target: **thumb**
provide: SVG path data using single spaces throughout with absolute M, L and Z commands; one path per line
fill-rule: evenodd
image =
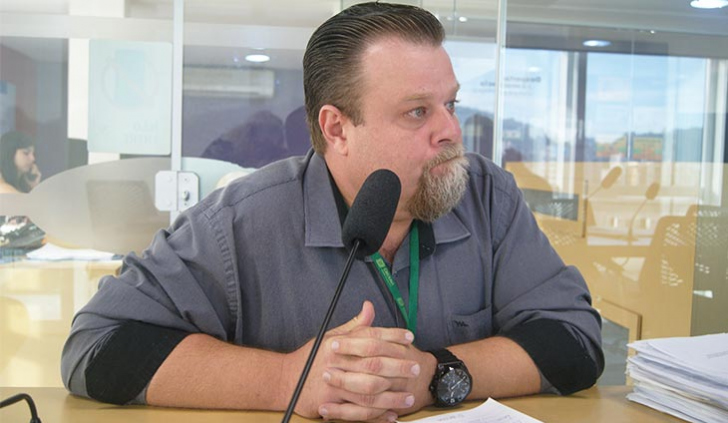
M 360 313 L 349 321 L 338 327 L 334 328 L 329 331 L 329 334 L 334 335 L 343 335 L 359 327 L 371 326 L 375 316 L 373 305 L 370 301 L 364 301 Z

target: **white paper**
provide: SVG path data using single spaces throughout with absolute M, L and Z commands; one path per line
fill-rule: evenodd
M 680 411 L 701 421 L 715 423 L 723 423 L 728 422 L 728 410 L 723 409 L 697 399 L 688 397 L 672 389 L 659 386 L 655 384 L 641 382 L 635 386 L 634 393 L 639 394 L 653 401 L 664 405 L 672 409 Z
M 638 357 L 632 357 L 628 360 L 627 369 L 628 374 L 635 380 L 640 381 L 650 381 L 673 387 L 678 391 L 699 397 L 716 403 L 728 409 L 728 390 L 724 387 L 709 380 L 709 379 L 702 378 L 683 370 L 675 369 Z
M 628 359 L 627 373 L 635 383 L 634 392 L 627 395 L 628 399 L 692 422 L 719 423 L 728 422 L 728 333 L 702 336 L 657 339 L 638 341 L 627 345 L 637 351 L 636 355 Z
M 694 374 L 700 375 L 728 388 L 728 333 L 701 336 L 667 338 L 638 341 L 627 345 L 635 350 L 642 356 L 660 362 L 687 370 Z
M 484 403 L 477 407 L 469 410 L 453 412 L 402 423 L 437 423 L 441 422 L 446 423 L 543 423 L 543 422 L 504 405 L 489 397 Z
M 26 254 L 26 258 L 30 260 L 47 261 L 73 260 L 96 261 L 105 261 L 112 260 L 115 254 L 89 249 L 71 249 L 60 247 L 51 243 L 47 243 L 42 247 Z

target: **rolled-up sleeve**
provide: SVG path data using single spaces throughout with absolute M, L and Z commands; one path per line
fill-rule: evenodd
M 515 341 L 529 354 L 548 383 L 542 384 L 545 391 L 552 387 L 561 394 L 567 394 L 592 386 L 603 370 L 604 360 L 601 345 L 601 322 L 599 314 L 591 305 L 591 298 L 584 279 L 576 268 L 565 265 L 540 229 L 510 174 L 500 172 L 494 175 L 493 194 L 493 209 L 494 261 L 495 275 L 493 296 L 495 325 L 499 328 L 499 334 Z
M 236 309 L 236 274 L 233 245 L 229 238 L 232 231 L 225 223 L 224 210 L 212 216 L 202 203 L 197 212 L 182 215 L 170 231 L 158 231 L 148 249 L 140 256 L 132 254 L 125 257 L 119 277 L 107 276 L 100 281 L 98 293 L 75 316 L 70 334 L 62 353 L 61 371 L 64 384 L 73 393 L 111 403 L 143 403 L 146 387 L 157 369 L 180 341 L 188 334 L 202 332 L 227 341 L 234 332 Z

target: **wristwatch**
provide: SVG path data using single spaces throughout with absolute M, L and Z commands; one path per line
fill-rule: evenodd
M 447 349 L 428 351 L 435 356 L 438 362 L 436 370 L 429 388 L 437 407 L 449 407 L 454 406 L 462 402 L 472 390 L 472 378 L 464 363 Z

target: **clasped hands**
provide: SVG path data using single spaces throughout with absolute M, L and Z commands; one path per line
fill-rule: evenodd
M 412 345 L 415 336 L 407 329 L 371 327 L 374 317 L 373 305 L 366 300 L 359 315 L 343 325 L 328 331 L 320 348 L 295 410 L 297 414 L 310 418 L 322 417 L 327 420 L 340 420 L 377 422 L 393 422 L 399 415 L 413 412 L 431 403 L 428 387 L 435 367 L 435 359 L 431 354 L 420 351 Z M 299 349 L 288 355 L 285 370 L 292 392 L 313 344 L 311 340 Z

